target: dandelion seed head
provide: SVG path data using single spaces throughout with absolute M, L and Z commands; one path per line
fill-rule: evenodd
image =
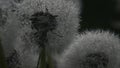
M 77 33 L 78 28 L 79 24 L 79 9 L 72 1 L 58 0 L 24 0 L 24 1 L 15 5 L 15 8 L 8 10 L 14 15 L 15 19 L 19 25 L 19 31 L 17 31 L 17 37 L 14 43 L 14 46 L 17 51 L 20 55 L 20 57 L 22 65 L 23 68 L 34 68 L 36 66 L 38 58 L 38 52 L 40 51 L 38 45 L 35 41 L 33 34 L 38 31 L 36 29 L 32 29 L 32 21 L 30 19 L 32 16 L 33 15 L 39 12 L 43 12 L 44 13 L 49 12 L 52 16 L 57 15 L 56 20 L 57 25 L 54 30 L 47 32 L 47 37 L 49 46 L 48 44 L 46 47 L 47 51 L 53 54 L 62 52 L 62 51 L 72 40 Z M 14 10 L 14 11 L 11 10 L 15 9 Z M 51 23 L 52 25 L 52 22 Z M 42 31 L 41 32 L 42 34 Z
M 31 25 L 31 21 L 29 20 L 31 16 L 38 12 L 41 12 L 46 13 L 47 11 L 46 9 L 48 9 L 48 11 L 51 15 L 57 15 L 56 19 L 57 27 L 56 26 L 55 30 L 52 31 L 47 33 L 48 37 L 49 42 L 48 40 L 49 46 L 47 47 L 49 51 L 50 50 L 51 50 L 52 48 L 53 52 L 60 52 L 62 48 L 66 46 L 64 45 L 68 45 L 71 41 L 72 39 L 77 33 L 78 28 L 79 24 L 79 9 L 72 1 L 58 0 L 24 0 L 23 2 L 17 5 L 16 12 L 13 13 L 15 13 L 22 24 L 28 24 L 27 26 L 24 27 L 27 27 L 28 25 Z M 32 29 L 31 28 L 31 27 L 28 27 L 28 28 Z M 27 31 L 26 29 L 25 31 Z M 33 29 L 32 31 L 34 31 Z M 59 51 L 56 51 L 57 50 Z
M 108 31 L 101 31 L 97 30 L 99 31 L 90 31 L 92 32 L 87 31 L 79 36 L 77 36 L 77 39 L 75 39 L 68 49 L 64 52 L 61 59 L 60 60 L 60 64 L 58 61 L 58 68 L 119 68 L 119 62 L 120 58 L 119 60 L 120 55 L 119 50 L 120 52 L 120 44 L 119 40 L 120 41 L 119 37 Z

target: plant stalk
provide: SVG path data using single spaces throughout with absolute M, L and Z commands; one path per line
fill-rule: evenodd
M 3 49 L 1 42 L 1 38 L 0 41 L 0 68 L 7 68 L 7 63 L 6 65 L 5 57 Z

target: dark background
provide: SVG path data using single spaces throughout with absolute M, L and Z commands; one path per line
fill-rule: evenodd
M 82 0 L 82 12 L 80 16 L 81 16 L 81 18 L 82 22 L 80 22 L 81 28 L 80 27 L 79 31 L 82 32 L 86 30 L 94 30 L 99 29 L 108 30 L 115 33 L 120 35 L 120 20 L 119 5 L 120 3 L 116 0 Z

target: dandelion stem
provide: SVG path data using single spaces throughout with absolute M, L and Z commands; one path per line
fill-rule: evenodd
M 45 48 L 42 48 L 41 52 L 40 52 L 38 61 L 37 68 L 46 68 L 47 67 L 46 60 L 46 55 Z
M 41 36 L 42 44 L 41 42 L 42 47 L 41 52 L 40 52 L 38 61 L 37 68 L 47 68 L 47 64 L 46 57 L 47 59 L 46 54 L 46 47 L 45 49 L 46 44 L 45 44 L 47 41 L 47 37 L 46 39 L 47 35 L 47 32 L 45 31 L 43 32 L 42 33 L 42 38 Z
M 6 64 L 4 52 L 2 47 L 1 40 L 0 38 L 0 68 L 7 68 L 7 64 Z

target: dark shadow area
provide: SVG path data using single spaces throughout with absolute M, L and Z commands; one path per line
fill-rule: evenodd
M 85 63 L 84 61 L 84 65 L 85 67 L 83 68 L 107 68 L 108 67 L 109 59 L 109 58 L 106 54 L 102 53 L 93 53 L 91 54 L 87 54 L 85 58 L 86 58 Z
M 115 9 L 116 11 L 115 7 L 116 9 L 116 2 L 118 1 L 114 0 L 82 0 L 82 6 L 83 4 L 82 9 L 81 17 L 82 21 L 81 23 L 80 21 L 81 29 L 80 27 L 79 31 L 82 32 L 86 30 L 95 30 L 97 29 L 108 30 L 115 33 L 120 35 L 120 29 L 116 28 L 115 27 L 117 26 L 113 26 L 117 24 L 115 23 L 113 23 L 119 20 L 119 15 L 120 14 L 116 13 Z

